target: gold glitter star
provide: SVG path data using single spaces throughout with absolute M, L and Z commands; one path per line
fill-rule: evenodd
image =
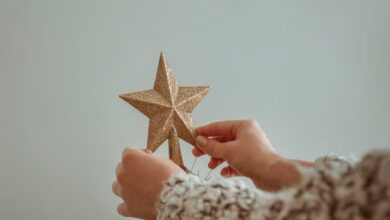
M 169 154 L 170 159 L 185 170 L 188 171 L 184 165 L 180 149 L 179 137 L 195 147 L 196 137 L 192 122 L 192 118 L 191 114 L 193 110 L 207 93 L 209 90 L 209 86 L 182 87 L 178 85 L 173 74 L 161 52 L 159 61 L 157 73 L 153 89 L 145 91 L 131 93 L 119 95 L 119 97 L 126 101 L 149 118 L 149 122 L 147 148 L 153 152 L 168 138 Z

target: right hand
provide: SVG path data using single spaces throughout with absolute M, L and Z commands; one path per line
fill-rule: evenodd
M 276 151 L 272 146 L 266 135 L 259 126 L 255 120 L 233 120 L 229 121 L 221 121 L 202 126 L 196 129 L 197 135 L 197 147 L 193 149 L 193 155 L 197 157 L 207 153 L 211 158 L 208 166 L 212 169 L 226 161 L 228 166 L 221 170 L 221 176 L 228 177 L 238 175 L 243 175 L 249 177 L 258 188 L 269 191 L 277 191 L 283 187 L 292 185 L 300 181 L 300 174 L 291 161 L 284 158 L 279 154 Z

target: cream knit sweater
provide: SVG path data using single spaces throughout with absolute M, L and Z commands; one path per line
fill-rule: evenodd
M 205 181 L 196 176 L 181 174 L 170 177 L 164 184 L 160 199 L 158 210 L 158 219 L 247 219 L 272 220 L 390 220 L 390 150 L 373 151 L 366 155 L 363 160 L 355 165 L 343 157 L 327 156 L 316 159 L 314 168 L 303 168 L 298 166 L 303 175 L 303 179 L 298 186 L 282 190 L 277 193 L 268 193 L 249 188 L 240 180 L 222 180 L 211 182 Z

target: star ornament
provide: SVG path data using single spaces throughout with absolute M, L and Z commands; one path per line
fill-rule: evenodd
M 169 153 L 169 158 L 186 171 L 188 171 L 184 165 L 181 153 L 179 139 L 180 138 L 194 146 L 196 142 L 196 137 L 192 122 L 192 116 L 191 114 L 194 109 L 208 92 L 211 87 L 205 86 L 201 86 L 185 87 L 179 86 L 173 74 L 162 53 L 160 55 L 157 73 L 153 89 L 144 91 L 119 95 L 120 98 L 127 102 L 149 118 L 149 122 L 147 148 L 154 152 L 164 141 L 168 139 Z

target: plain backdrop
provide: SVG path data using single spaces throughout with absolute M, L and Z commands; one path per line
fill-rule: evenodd
M 34 1 L 0 0 L 0 219 L 15 220 L 124 219 L 116 213 L 116 207 L 120 200 L 111 193 L 111 184 L 115 177 L 114 170 L 124 147 L 129 146 L 142 147 L 146 145 L 148 120 L 135 109 L 118 98 L 118 94 L 149 89 L 153 87 L 159 53 L 163 51 L 180 85 L 209 85 L 213 88 L 193 113 L 194 125 L 200 125 L 218 120 L 252 118 L 258 120 L 277 150 L 288 157 L 314 160 L 317 156 L 329 153 L 338 153 L 360 157 L 369 149 L 390 146 L 390 1 L 316 1 L 310 0 L 288 1 L 239 1 L 227 0 L 205 1 L 136 1 L 124 0 L 114 1 L 38 0 Z M 185 162 L 189 167 L 193 160 L 188 144 L 181 142 Z M 195 164 L 201 176 L 205 176 L 208 171 L 205 158 Z M 166 142 L 156 154 L 167 156 Z M 212 172 L 212 179 L 218 179 L 218 172 Z

